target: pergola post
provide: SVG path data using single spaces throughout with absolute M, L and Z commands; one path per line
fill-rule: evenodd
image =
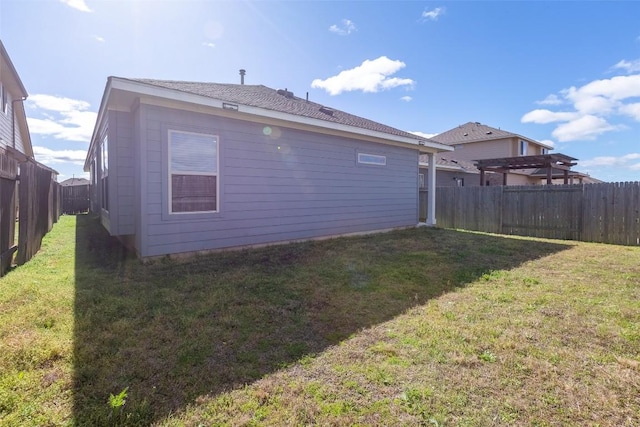
M 485 170 L 482 168 L 480 168 L 480 186 L 484 186 L 485 184 Z

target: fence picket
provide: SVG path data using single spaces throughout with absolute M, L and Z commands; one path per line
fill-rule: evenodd
M 640 245 L 640 182 L 540 186 L 440 187 L 436 189 L 437 225 L 446 228 L 456 228 L 497 233 L 630 245 Z

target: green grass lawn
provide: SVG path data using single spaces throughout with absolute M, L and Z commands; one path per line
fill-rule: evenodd
M 215 254 L 178 262 L 167 259 L 143 266 L 105 233 L 94 218 L 63 216 L 43 242 L 42 250 L 32 261 L 0 278 L 0 426 L 268 425 L 547 426 L 567 425 L 640 426 L 640 248 L 500 236 L 427 228 Z

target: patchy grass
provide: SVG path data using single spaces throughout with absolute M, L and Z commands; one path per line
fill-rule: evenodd
M 64 216 L 44 240 L 42 251 L 28 264 L 12 271 L 0 281 L 0 423 L 4 425 L 308 425 L 640 425 L 640 248 L 496 236 L 434 229 L 416 229 L 379 235 L 314 242 L 211 255 L 184 262 L 163 261 L 142 266 L 101 230 L 94 219 Z

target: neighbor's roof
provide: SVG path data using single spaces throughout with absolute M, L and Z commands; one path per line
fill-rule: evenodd
M 73 186 L 86 185 L 90 184 L 90 180 L 83 178 L 77 178 L 73 177 L 75 178 L 69 178 L 61 182 L 60 183 L 61 186 Z
M 370 120 L 316 103 L 296 96 L 286 89 L 282 90 L 277 90 L 261 85 L 226 84 L 202 82 L 174 81 L 146 79 L 127 79 L 129 80 L 216 99 L 227 102 L 262 108 L 275 111 L 352 126 L 384 133 L 411 138 L 415 140 L 430 141 L 428 139 Z
M 528 140 L 546 148 L 551 149 L 552 147 L 545 144 L 517 134 L 488 126 L 478 122 L 469 122 L 449 130 L 430 138 L 437 142 L 448 145 L 454 145 L 472 142 L 486 141 L 504 138 L 510 138 L 515 137 Z
M 0 55 L 1 59 L 0 64 L 0 76 L 6 76 L 7 71 L 12 78 L 12 82 L 13 86 L 17 91 L 21 97 L 27 97 L 28 95 L 26 89 L 23 84 L 1 40 L 0 41 Z
M 456 153 L 436 154 L 436 169 L 441 169 L 452 170 L 466 173 L 479 174 L 480 172 L 474 164 L 473 162 L 457 159 L 452 156 Z M 420 155 L 420 167 L 428 167 L 428 157 L 425 155 Z

